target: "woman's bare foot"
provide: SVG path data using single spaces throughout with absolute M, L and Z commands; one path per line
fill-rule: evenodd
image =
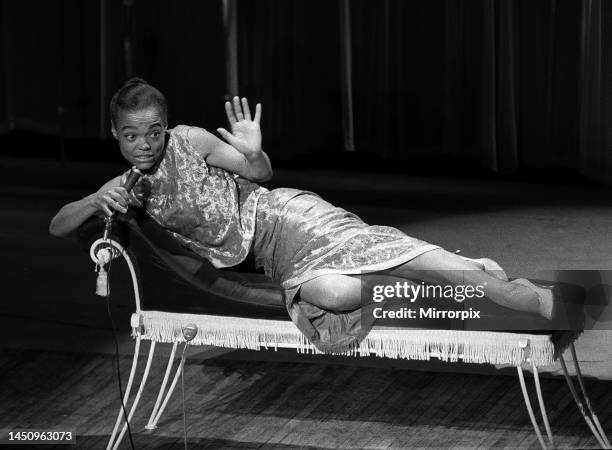
M 539 303 L 539 314 L 548 320 L 552 320 L 554 302 L 552 289 L 538 286 L 526 279 L 520 278 L 512 281 L 512 283 L 518 284 L 530 288 L 537 294 Z
M 508 281 L 508 278 L 505 272 L 499 264 L 493 260 L 488 258 L 484 258 L 474 259 L 460 256 L 465 260 L 473 262 L 479 266 L 479 269 L 483 270 L 492 276 L 499 279 L 503 281 Z

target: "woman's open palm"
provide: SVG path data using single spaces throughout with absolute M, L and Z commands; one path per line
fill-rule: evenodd
M 225 102 L 225 108 L 228 120 L 231 127 L 231 133 L 222 128 L 216 129 L 219 133 L 229 144 L 248 157 L 261 151 L 262 138 L 260 125 L 261 113 L 261 104 L 257 104 L 254 118 L 252 120 L 247 98 L 240 100 L 237 96 L 233 98 L 233 105 L 230 101 Z

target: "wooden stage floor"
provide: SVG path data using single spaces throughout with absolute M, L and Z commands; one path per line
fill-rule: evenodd
M 524 406 L 517 377 L 456 373 L 445 373 L 321 363 L 244 360 L 244 351 L 208 358 L 197 355 L 202 349 L 189 349 L 195 357 L 186 361 L 185 388 L 188 446 L 192 449 L 210 448 L 271 449 L 322 448 L 539 448 Z M 48 351 L 4 348 L 0 353 L 0 383 L 3 387 L 0 402 L 0 429 L 19 428 L 73 430 L 77 436 L 77 448 L 103 448 L 112 429 L 119 405 L 113 354 Z M 183 449 L 183 427 L 181 393 L 179 384 L 156 430 L 148 433 L 143 427 L 153 406 L 164 371 L 166 358 L 160 354 L 154 360 L 147 389 L 141 401 L 142 408 L 133 419 L 134 445 L 140 449 Z M 598 448 L 573 401 L 563 379 L 551 377 L 543 379 L 542 387 L 557 448 Z M 604 429 L 612 430 L 612 407 L 609 382 L 589 379 L 586 384 Z M 125 383 L 131 362 L 129 354 L 120 357 L 122 375 Z M 121 448 L 130 448 L 126 438 Z M 145 364 L 144 356 L 140 361 L 141 371 Z

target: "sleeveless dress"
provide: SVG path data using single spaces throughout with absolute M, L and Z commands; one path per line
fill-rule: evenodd
M 165 151 L 155 170 L 141 179 L 135 190 L 141 197 L 147 213 L 185 246 L 220 268 L 240 264 L 252 251 L 257 266 L 263 268 L 267 276 L 281 285 L 285 292 L 285 303 L 291 319 L 306 337 L 320 350 L 326 352 L 343 352 L 355 346 L 368 332 L 361 320 L 361 310 L 339 313 L 323 309 L 301 300 L 297 294 L 302 283 L 326 274 L 365 274 L 392 268 L 439 247 L 411 237 L 392 227 L 367 225 L 356 215 L 332 205 L 311 192 L 287 188 L 269 190 L 226 170 L 208 165 L 189 143 L 189 132 L 193 127 L 180 125 L 170 130 Z

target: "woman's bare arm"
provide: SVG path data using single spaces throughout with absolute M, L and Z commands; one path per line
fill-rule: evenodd
M 114 178 L 101 187 L 98 191 L 87 196 L 77 201 L 69 203 L 62 207 L 50 222 L 49 231 L 53 236 L 64 237 L 69 235 L 75 231 L 80 225 L 93 215 L 99 212 L 110 215 L 115 211 L 125 213 L 129 204 L 133 204 L 138 202 L 132 194 L 128 194 L 126 190 L 121 186 L 121 176 Z
M 201 128 L 191 127 L 188 136 L 190 142 L 196 151 L 203 156 L 208 164 L 236 173 L 245 178 L 257 182 L 263 182 L 269 180 L 272 176 L 272 168 L 268 157 L 262 150 L 248 155 L 248 156 L 240 152 L 234 147 L 223 141 L 211 133 Z
M 247 100 L 234 97 L 233 103 L 225 102 L 225 109 L 231 129 L 231 133 L 222 128 L 217 129 L 220 135 L 225 139 L 227 143 L 201 128 L 191 128 L 189 132 L 189 139 L 195 150 L 203 156 L 209 164 L 238 174 L 248 179 L 259 182 L 269 180 L 272 176 L 272 169 L 269 158 L 262 149 L 262 139 L 260 126 L 261 112 L 261 105 L 257 104 L 254 118 L 252 120 Z

